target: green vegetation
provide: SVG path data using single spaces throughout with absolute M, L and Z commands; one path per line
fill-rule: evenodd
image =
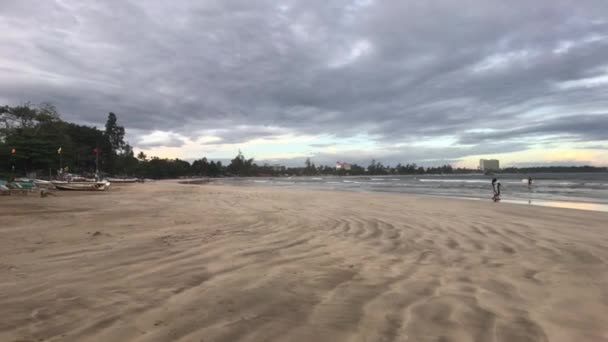
M 95 156 L 93 151 L 96 147 L 103 151 L 100 162 L 104 166 L 110 162 L 110 150 L 108 141 L 103 132 L 91 127 L 73 124 L 61 120 L 55 108 L 51 105 L 45 104 L 35 107 L 29 104 L 13 107 L 5 106 L 0 108 L 0 172 L 20 175 L 36 170 L 41 173 L 47 174 L 56 172 L 61 166 L 66 167 L 71 171 L 95 170 Z
M 350 170 L 337 170 L 332 166 L 317 166 L 308 157 L 302 167 L 281 168 L 255 164 L 254 159 L 247 159 L 241 152 L 225 166 L 219 161 L 210 161 L 204 158 L 190 162 L 178 159 L 163 159 L 156 157 L 149 157 L 141 151 L 135 158 L 132 147 L 124 140 L 125 128 L 119 125 L 118 116 L 110 111 L 103 131 L 93 127 L 66 122 L 62 120 L 55 107 L 49 104 L 35 106 L 28 103 L 20 106 L 8 106 L 0 107 L 0 177 L 9 178 L 15 176 L 22 176 L 35 172 L 38 177 L 55 176 L 60 168 L 72 173 L 84 175 L 94 175 L 97 166 L 104 175 L 132 176 L 155 179 L 184 177 L 263 176 L 297 175 L 302 176 L 327 175 L 382 175 L 479 173 L 479 170 L 456 168 L 449 165 L 425 168 L 414 164 L 398 164 L 394 167 L 386 166 L 374 160 L 366 167 L 353 164 Z M 606 172 L 606 168 L 585 167 L 556 167 L 510 168 L 503 169 L 499 173 L 572 172 Z

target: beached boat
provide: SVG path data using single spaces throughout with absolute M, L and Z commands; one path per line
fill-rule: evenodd
M 17 179 L 11 183 L 15 188 L 22 189 L 32 189 L 37 187 L 35 183 L 31 180 L 27 179 Z
M 56 181 L 52 181 L 53 185 L 60 190 L 75 191 L 104 191 L 109 188 L 111 183 L 109 181 L 91 182 L 74 182 Z
M 39 180 L 41 179 L 37 179 L 33 180 L 33 182 L 37 187 L 41 188 L 50 189 L 54 189 L 55 187 L 52 182 L 53 181 Z
M 40 187 L 32 180 L 24 178 L 18 178 L 12 182 L 8 182 L 4 180 L 0 180 L 0 195 L 9 195 L 7 196 L 16 195 L 28 196 L 33 195 L 40 195 L 40 197 L 45 197 L 48 193 L 48 189 L 44 189 Z
M 8 182 L 5 180 L 0 179 L 0 195 L 10 195 L 10 190 L 8 186 L 7 187 Z

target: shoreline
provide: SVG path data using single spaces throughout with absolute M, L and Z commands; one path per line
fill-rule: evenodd
M 463 196 L 444 194 L 432 194 L 412 192 L 387 191 L 372 189 L 327 188 L 320 187 L 311 187 L 307 188 L 303 186 L 275 185 L 257 182 L 252 178 L 214 178 L 204 180 L 199 184 L 197 179 L 187 182 L 177 182 L 185 185 L 200 185 L 227 186 L 261 187 L 282 188 L 298 191 L 330 191 L 356 193 L 373 193 L 392 194 L 412 196 L 428 196 L 438 198 L 458 199 L 472 201 L 485 201 L 485 198 Z M 557 208 L 589 211 L 596 212 L 608 212 L 608 204 L 593 201 L 593 199 L 586 201 L 582 200 L 576 201 L 574 197 L 571 201 L 544 199 L 517 199 L 504 196 L 498 205 L 502 203 L 516 204 L 524 206 L 533 206 Z M 253 180 L 253 184 L 245 182 L 249 180 Z M 173 181 L 171 180 L 162 180 L 165 181 Z M 490 201 L 489 196 L 487 201 Z

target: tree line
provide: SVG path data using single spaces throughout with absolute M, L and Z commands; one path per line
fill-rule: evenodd
M 90 126 L 80 125 L 62 120 L 55 107 L 50 104 L 34 105 L 28 103 L 21 105 L 0 107 L 0 177 L 7 178 L 35 173 L 38 178 L 53 177 L 60 171 L 92 176 L 98 169 L 102 175 L 125 176 L 156 179 L 185 177 L 276 176 L 292 175 L 301 176 L 330 175 L 342 176 L 350 175 L 464 174 L 480 172 L 476 169 L 454 168 L 450 165 L 427 167 L 411 164 L 384 165 L 374 160 L 367 166 L 352 164 L 349 170 L 337 169 L 333 166 L 323 165 L 318 166 L 308 157 L 301 167 L 281 167 L 257 164 L 252 158 L 247 158 L 239 151 L 237 155 L 225 165 L 220 161 L 215 161 L 203 158 L 189 162 L 184 160 L 150 157 L 141 152 L 135 157 L 132 146 L 125 140 L 125 128 L 119 124 L 117 115 L 110 111 L 103 130 Z M 607 168 L 583 167 L 505 168 L 500 173 L 564 172 L 605 172 Z

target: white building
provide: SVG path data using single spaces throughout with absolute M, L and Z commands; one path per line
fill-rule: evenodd
M 499 160 L 493 159 L 480 159 L 479 169 L 482 171 L 495 171 L 500 169 L 499 164 Z
M 336 170 L 341 170 L 350 171 L 352 166 L 351 164 L 343 162 L 338 162 L 340 161 L 336 162 Z

